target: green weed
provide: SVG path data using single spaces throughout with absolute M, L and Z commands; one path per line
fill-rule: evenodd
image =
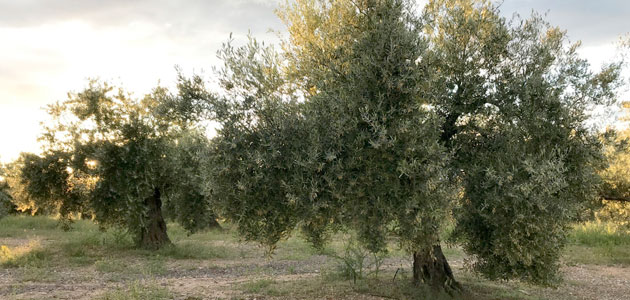
M 170 291 L 166 288 L 162 287 L 155 283 L 149 284 L 142 284 L 138 282 L 134 282 L 134 283 L 122 289 L 118 289 L 111 291 L 107 292 L 96 299 L 105 300 L 149 300 L 172 299 L 173 297 Z
M 187 241 L 167 246 L 157 251 L 143 252 L 148 255 L 158 255 L 175 259 L 224 259 L 233 257 L 234 249 L 224 246 L 209 246 L 202 243 L 191 241 Z
M 245 293 L 252 294 L 264 295 L 273 297 L 284 296 L 290 292 L 285 289 L 280 289 L 276 288 L 277 282 L 271 279 L 262 279 L 254 281 L 243 283 L 240 287 Z
M 45 282 L 49 283 L 52 282 L 56 282 L 59 278 L 58 274 L 54 272 L 48 268 L 28 267 L 24 267 L 20 269 L 20 280 L 23 282 Z
M 587 223 L 576 225 L 569 237 L 570 244 L 595 247 L 616 246 L 630 246 L 630 234 L 616 229 L 616 225 L 611 223 L 599 222 L 587 222 Z
M 34 267 L 36 268 L 47 267 L 51 259 L 52 253 L 47 249 L 43 248 L 42 249 L 38 241 L 33 241 L 27 245 L 11 249 L 5 246 L 0 246 L 0 264 L 5 267 Z

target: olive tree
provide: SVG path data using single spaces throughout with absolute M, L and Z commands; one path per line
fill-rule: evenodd
M 212 106 L 222 126 L 211 151 L 215 168 L 208 183 L 227 218 L 234 220 L 247 239 L 259 240 L 272 246 L 299 225 L 313 243 L 322 243 L 328 230 L 343 227 L 355 229 L 363 245 L 372 251 L 384 249 L 386 237 L 394 237 L 413 257 L 413 281 L 453 290 L 459 289 L 441 248 L 438 234 L 449 214 L 457 223 L 451 241 L 460 243 L 475 260 L 472 268 L 491 278 L 511 279 L 517 278 L 540 284 L 551 284 L 557 275 L 559 255 L 571 223 L 579 218 L 583 209 L 599 199 L 600 171 L 605 165 L 601 142 L 585 124 L 591 106 L 610 103 L 618 84 L 619 64 L 610 64 L 597 73 L 590 73 L 588 63 L 577 55 L 579 44 L 568 44 L 564 32 L 547 24 L 538 15 L 526 20 L 505 20 L 490 1 L 456 0 L 431 0 L 420 17 L 414 14 L 411 2 L 401 0 L 329 1 L 299 1 L 286 5 L 280 13 L 290 32 L 279 54 L 254 42 L 239 49 L 227 45 L 221 54 L 226 63 L 220 78 L 227 94 Z
M 22 154 L 15 160 L 5 164 L 2 168 L 0 172 L 2 172 L 7 190 L 11 198 L 12 205 L 16 211 L 33 215 L 40 214 L 56 214 L 56 207 L 44 206 L 38 204 L 31 198 L 26 190 L 26 186 L 22 179 L 22 168 L 24 164 L 24 158 L 26 154 Z
M 456 225 L 454 237 L 475 260 L 474 269 L 491 278 L 511 279 L 516 278 L 543 284 L 551 283 L 557 274 L 559 257 L 568 231 L 583 209 L 598 200 L 599 170 L 605 166 L 601 143 L 596 134 L 584 125 L 592 105 L 612 103 L 619 76 L 619 64 L 608 65 L 597 73 L 592 73 L 587 62 L 577 55 L 579 43 L 569 44 L 563 31 L 547 24 L 537 15 L 525 20 L 518 18 L 508 21 L 499 16 L 498 9 L 489 1 L 449 0 L 431 0 L 425 9 L 425 33 L 431 45 L 426 58 L 433 78 L 426 95 L 443 118 L 441 142 L 454 153 L 450 168 L 453 176 L 461 180 L 465 192 L 455 212 Z
M 598 220 L 612 221 L 621 229 L 626 231 L 630 229 L 630 170 L 628 166 L 630 162 L 630 151 L 629 147 L 630 135 L 630 130 L 627 128 L 615 131 L 614 139 L 603 139 L 606 143 L 606 156 L 609 166 L 600 173 L 604 181 L 600 193 L 603 200 L 603 205 L 595 214 Z M 627 114 L 630 107 L 630 103 L 623 101 L 622 106 L 625 111 L 626 115 L 623 119 L 625 121 L 629 120 Z
M 199 158 L 196 154 L 199 148 L 207 147 L 207 140 L 200 136 L 198 122 L 203 117 L 204 105 L 210 97 L 198 76 L 188 79 L 179 75 L 177 93 L 171 93 L 164 88 L 159 87 L 138 100 L 106 83 L 91 81 L 86 89 L 78 93 L 70 93 L 68 100 L 48 106 L 48 111 L 53 120 L 46 127 L 41 139 L 44 146 L 42 155 L 27 154 L 23 156 L 22 178 L 28 193 L 39 205 L 57 207 L 62 221 L 70 221 L 73 213 L 89 214 L 102 226 L 116 226 L 125 228 L 134 235 L 139 246 L 151 249 L 157 249 L 170 243 L 162 210 L 163 202 L 173 218 L 179 221 L 187 229 L 193 231 L 215 220 L 209 200 L 203 193 L 199 181 L 194 179 L 198 172 Z
M 222 126 L 213 145 L 213 174 L 209 185 L 225 216 L 236 223 L 242 234 L 248 239 L 261 241 L 271 248 L 298 225 L 315 245 L 321 245 L 330 229 L 347 228 L 355 230 L 361 242 L 372 252 L 385 250 L 388 238 L 396 237 L 403 248 L 413 254 L 437 243 L 439 232 L 457 192 L 448 178 L 447 165 L 450 155 L 439 142 L 440 120 L 420 92 L 427 78 L 426 68 L 417 64 L 428 44 L 421 36 L 420 22 L 411 14 L 409 4 L 402 1 L 302 2 L 287 8 L 286 20 L 293 39 L 312 30 L 310 41 L 288 41 L 282 55 L 253 41 L 241 48 L 233 48 L 229 43 L 219 55 L 226 61 L 220 78 L 228 96 L 215 104 L 215 111 Z M 302 27 L 313 20 L 339 30 L 334 33 L 340 37 L 327 42 L 329 32 Z M 331 43 L 339 48 L 330 50 Z
M 413 277 L 416 282 L 424 280 L 429 284 L 451 282 L 453 288 L 458 289 L 448 265 L 443 266 L 443 277 L 426 278 L 434 274 L 425 264 L 435 261 L 434 255 L 440 255 L 432 245 L 439 245 L 439 234 L 454 202 L 458 189 L 448 177 L 448 164 L 452 155 L 440 141 L 440 129 L 441 119 L 424 93 L 431 76 L 423 60 L 429 46 L 422 34 L 422 23 L 413 13 L 413 6 L 407 1 L 357 1 L 331 4 L 320 3 L 323 12 L 343 10 L 342 18 L 337 19 L 336 14 L 323 14 L 330 23 L 343 28 L 347 43 L 339 48 L 319 49 L 320 41 L 329 37 L 324 29 L 311 38 L 318 42 L 293 45 L 293 49 L 303 48 L 314 54 L 292 60 L 292 65 L 299 66 L 305 61 L 318 63 L 323 69 L 305 74 L 313 94 L 307 104 L 309 113 L 318 126 L 322 152 L 327 154 L 326 168 L 323 174 L 313 174 L 327 178 L 326 187 L 334 196 L 330 204 L 339 215 L 338 220 L 344 225 L 357 230 L 360 241 L 372 251 L 385 249 L 387 237 L 396 237 L 403 248 L 413 256 Z M 288 19 L 290 28 L 301 27 L 300 31 L 319 31 L 297 18 Z M 293 6 L 294 10 L 302 10 L 300 6 Z M 312 14 L 309 9 L 300 14 Z
M 630 171 L 627 164 L 630 163 L 630 155 L 628 147 L 628 141 L 629 137 L 627 129 L 617 133 L 617 138 L 606 146 L 606 156 L 608 160 L 608 167 L 600 172 L 604 182 L 601 188 L 602 205 L 595 213 L 595 217 L 600 220 L 613 222 L 618 228 L 624 231 L 630 230 L 630 183 L 628 178 Z
M 13 201 L 9 185 L 5 176 L 6 174 L 4 166 L 0 163 L 0 218 L 6 216 L 10 211 L 10 209 L 13 205 Z
M 606 157 L 608 161 L 608 167 L 600 172 L 604 182 L 601 188 L 600 194 L 603 200 L 603 204 L 599 211 L 596 212 L 596 217 L 601 220 L 612 221 L 622 230 L 630 231 L 630 179 L 629 181 L 630 170 L 628 166 L 630 162 L 630 128 L 628 128 L 628 121 L 630 121 L 630 102 L 626 99 L 622 99 L 626 101 L 619 103 L 624 114 L 620 119 L 623 127 L 608 131 L 614 133 L 613 138 L 609 135 L 604 135 L 602 140 L 606 143 Z M 630 55 L 630 36 L 620 39 L 619 49 L 622 59 L 623 67 L 627 68 L 628 55 Z

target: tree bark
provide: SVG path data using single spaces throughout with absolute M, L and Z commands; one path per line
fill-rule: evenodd
M 161 208 L 162 206 L 160 190 L 156 188 L 153 195 L 145 199 L 144 203 L 148 209 L 148 213 L 146 219 L 147 221 L 145 225 L 141 230 L 140 243 L 140 247 L 152 250 L 157 250 L 166 245 L 171 244 L 171 242 L 167 234 L 166 224 L 163 217 Z
M 443 253 L 440 245 L 434 245 L 433 247 L 429 247 L 414 253 L 413 270 L 413 284 L 419 284 L 424 283 L 437 290 L 444 291 L 452 295 L 461 292 L 461 286 L 455 279 L 451 269 Z
M 442 133 L 440 139 L 445 145 L 447 148 L 451 149 L 451 139 L 457 134 L 458 130 L 456 125 L 457 121 L 460 116 L 460 113 L 450 113 L 445 117 L 445 121 L 442 126 Z

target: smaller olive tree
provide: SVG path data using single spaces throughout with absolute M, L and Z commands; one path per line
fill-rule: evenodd
M 21 174 L 24 163 L 24 158 L 25 154 L 23 154 L 15 160 L 4 165 L 3 170 L 4 174 L 3 176 L 8 187 L 12 202 L 18 212 L 34 215 L 39 214 L 49 214 L 56 213 L 55 208 L 51 207 L 38 206 L 36 202 L 32 199 L 26 191 L 26 187 L 23 183 Z
M 630 163 L 630 130 L 626 128 L 614 132 L 614 139 L 603 137 L 606 144 L 606 157 L 608 161 L 608 167 L 600 172 L 603 182 L 600 193 L 603 200 L 603 204 L 595 214 L 596 219 L 610 221 L 616 224 L 619 229 L 629 231 L 630 227 L 630 170 L 628 166 Z M 628 110 L 630 110 L 630 102 L 625 102 L 621 104 L 625 111 L 626 115 L 623 120 L 628 122 Z
M 13 201 L 13 196 L 12 198 L 10 187 L 7 180 L 6 175 L 5 167 L 0 163 L 0 218 L 4 217 L 11 211 L 14 206 Z
M 150 94 L 140 99 L 135 99 L 121 90 L 97 81 L 91 81 L 86 89 L 78 93 L 71 93 L 68 100 L 49 106 L 48 111 L 54 121 L 47 125 L 41 139 L 44 146 L 42 155 L 25 154 L 23 158 L 22 179 L 28 193 L 39 205 L 57 207 L 62 221 L 69 222 L 73 213 L 90 214 L 101 226 L 117 226 L 125 228 L 134 235 L 138 244 L 144 248 L 157 249 L 170 243 L 166 230 L 166 225 L 162 212 L 163 202 L 169 209 L 170 215 L 192 232 L 208 223 L 208 218 L 214 219 L 209 200 L 202 192 L 197 180 L 193 180 L 199 163 L 193 149 L 207 146 L 206 140 L 200 137 L 198 123 L 203 117 L 204 106 L 210 96 L 203 85 L 202 79 L 197 76 L 189 79 L 179 75 L 178 92 L 174 94 L 159 86 Z

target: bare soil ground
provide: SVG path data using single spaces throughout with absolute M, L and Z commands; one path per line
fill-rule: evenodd
M 352 280 L 333 276 L 339 261 L 326 255 L 305 253 L 301 246 L 289 244 L 273 259 L 264 257 L 264 252 L 254 245 L 244 245 L 235 241 L 207 240 L 205 244 L 209 247 L 220 245 L 229 251 L 216 258 L 196 258 L 127 254 L 127 249 L 108 254 L 82 253 L 74 263 L 65 263 L 67 258 L 54 251 L 45 255 L 40 260 L 34 258 L 19 266 L 0 266 L 0 299 L 155 299 L 146 295 L 147 290 L 157 290 L 166 291 L 165 299 L 369 299 L 413 298 L 389 291 L 407 283 L 410 276 L 408 272 L 410 262 L 402 257 L 392 257 L 385 260 L 378 278 L 367 279 L 357 283 Z M 554 288 L 541 288 L 517 282 L 491 282 L 465 271 L 463 261 L 465 257 L 454 249 L 454 254 L 448 255 L 457 277 L 465 286 L 466 294 L 459 297 L 466 299 L 581 299 L 614 300 L 630 299 L 630 268 L 623 265 L 567 264 L 562 270 L 565 274 L 563 283 Z M 55 239 L 34 234 L 27 238 L 13 237 L 0 237 L 0 244 L 12 249 L 22 249 L 23 253 L 27 253 L 28 248 L 48 249 L 54 246 Z M 110 291 L 118 291 L 129 298 L 118 298 Z M 178 242 L 194 241 L 194 236 Z M 140 295 L 134 298 L 133 293 Z

